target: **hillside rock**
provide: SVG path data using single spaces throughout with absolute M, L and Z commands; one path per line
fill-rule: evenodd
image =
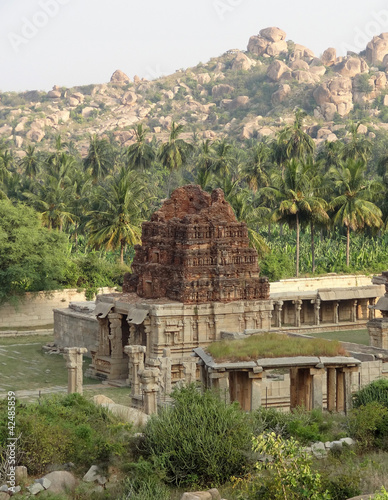
M 288 50 L 287 42 L 285 41 L 286 33 L 278 28 L 272 27 L 261 30 L 259 36 L 252 36 L 249 41 L 247 50 L 257 56 L 276 57 L 283 53 L 286 54 Z
M 51 483 L 47 491 L 54 493 L 63 493 L 69 491 L 74 491 L 76 486 L 76 480 L 74 476 L 70 472 L 64 471 L 54 471 L 43 477 L 48 479 Z
M 232 69 L 233 71 L 244 70 L 248 70 L 257 63 L 254 61 L 241 52 L 238 52 L 234 60 L 232 65 Z
M 277 60 L 276 60 L 268 67 L 267 74 L 268 78 L 276 82 L 281 80 L 279 79 L 283 78 L 290 79 L 291 77 L 291 70 L 284 62 Z
M 315 56 L 313 51 L 304 46 L 299 44 L 295 44 L 294 47 L 292 54 L 290 56 L 290 61 L 293 61 L 298 59 L 302 59 L 306 60 L 311 61 Z
M 320 107 L 322 114 L 326 120 L 331 120 L 334 118 L 335 112 L 342 116 L 347 115 L 353 108 L 352 80 L 347 77 L 337 77 L 327 82 L 323 83 L 315 89 L 313 96 L 315 100 Z
M 357 75 L 365 72 L 369 70 L 367 63 L 363 60 L 359 58 L 355 57 L 348 57 L 334 67 L 334 70 L 342 76 L 351 78 Z
M 322 66 L 310 66 L 309 69 L 310 73 L 319 77 L 322 77 L 326 72 L 326 67 L 321 65 Z
M 289 65 L 290 68 L 294 70 L 300 70 L 309 71 L 310 69 L 309 64 L 305 61 L 301 59 L 296 59 L 296 60 L 291 62 Z
M 373 37 L 373 38 L 368 44 L 366 48 L 366 58 L 369 63 L 374 64 L 379 62 L 383 62 L 385 57 L 388 53 L 388 33 L 383 33 L 378 36 Z
M 216 98 L 222 97 L 223 96 L 227 94 L 231 94 L 235 89 L 231 86 L 226 84 L 221 84 L 214 86 L 212 89 L 212 96 Z
M 31 129 L 26 135 L 27 139 L 28 139 L 32 142 L 34 142 L 38 143 L 42 141 L 45 136 L 45 132 L 43 130 L 33 128 L 35 129 Z
M 284 84 L 280 85 L 278 90 L 273 94 L 271 99 L 273 104 L 275 106 L 281 103 L 285 100 L 286 100 L 289 95 L 291 92 L 291 87 L 287 84 Z
M 282 30 L 276 27 L 271 27 L 263 29 L 258 33 L 263 37 L 271 42 L 277 42 L 282 41 L 286 39 L 286 33 Z
M 111 77 L 110 82 L 116 84 L 126 84 L 131 83 L 131 81 L 129 77 L 123 72 L 120 70 L 116 70 Z
M 233 111 L 237 109 L 245 108 L 248 104 L 250 100 L 248 96 L 238 96 L 238 97 L 232 100 L 226 99 L 222 101 L 222 106 L 226 109 L 230 111 Z
M 319 82 L 320 80 L 319 76 L 309 73 L 311 72 L 301 70 L 297 70 L 292 73 L 293 78 L 299 82 L 300 83 L 311 84 Z
M 57 90 L 52 90 L 47 93 L 47 96 L 52 99 L 57 99 L 61 98 L 61 92 Z
M 325 50 L 321 58 L 322 63 L 326 66 L 333 66 L 336 62 L 337 57 L 335 48 L 329 48 Z
M 200 85 L 203 85 L 209 83 L 211 80 L 211 76 L 207 73 L 202 73 L 197 75 L 197 80 Z
M 134 105 L 136 103 L 137 99 L 137 95 L 133 91 L 129 91 L 125 93 L 121 101 L 123 105 L 130 106 Z

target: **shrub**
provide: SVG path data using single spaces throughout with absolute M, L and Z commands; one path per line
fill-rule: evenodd
M 366 404 L 352 410 L 349 416 L 348 422 L 350 434 L 357 440 L 360 448 L 364 450 L 376 447 L 386 447 L 386 443 L 385 443 L 388 432 L 388 408 L 381 403 L 376 401 L 371 402 Z
M 371 402 L 378 402 L 382 404 L 388 408 L 388 379 L 379 379 L 369 384 L 365 387 L 354 394 L 353 399 L 353 407 L 358 408 L 364 406 Z
M 247 457 L 245 453 L 250 448 L 251 429 L 247 416 L 240 408 L 238 404 L 227 405 L 214 392 L 208 391 L 200 393 L 193 384 L 186 387 L 174 390 L 172 394 L 174 402 L 173 406 L 166 408 L 157 416 L 152 416 L 145 429 L 144 453 L 154 465 L 163 475 L 166 481 L 180 485 L 193 485 L 208 486 L 221 484 L 233 475 L 241 473 L 247 461 Z
M 303 498 L 311 500 L 323 500 L 331 498 L 328 491 L 323 487 L 320 473 L 311 470 L 312 460 L 311 456 L 307 455 L 297 441 L 292 438 L 287 440 L 273 433 L 259 435 L 253 439 L 253 451 L 260 454 L 262 458 L 255 465 L 256 469 L 262 473 L 258 476 L 250 477 L 247 481 L 241 480 L 234 481 L 247 491 L 241 498 L 269 500 L 299 500 Z

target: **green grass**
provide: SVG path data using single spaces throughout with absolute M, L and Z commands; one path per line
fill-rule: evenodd
M 37 390 L 57 386 L 67 386 L 68 376 L 65 359 L 62 355 L 51 355 L 47 354 L 42 350 L 42 346 L 53 339 L 52 337 L 44 336 L 20 336 L 8 338 L 0 338 L 0 371 L 1 375 L 0 384 L 0 392 L 11 390 Z M 86 370 L 92 361 L 88 358 L 84 358 L 84 370 Z M 84 378 L 84 384 L 91 384 L 98 382 L 90 379 Z
M 207 350 L 217 362 L 224 361 L 246 361 L 255 360 L 262 357 L 270 358 L 300 356 L 328 356 L 345 355 L 344 351 L 339 342 L 329 342 L 324 339 L 311 339 L 288 337 L 284 335 L 273 333 L 256 335 L 240 340 L 226 340 L 213 343 L 207 347 Z
M 369 338 L 368 331 L 365 329 L 361 330 L 356 330 L 338 331 L 322 332 L 310 333 L 309 335 L 315 338 L 318 338 L 332 340 L 338 340 L 338 341 L 354 343 L 364 345 L 369 345 Z

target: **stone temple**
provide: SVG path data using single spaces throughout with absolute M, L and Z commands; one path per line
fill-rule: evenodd
M 259 277 L 258 258 L 256 251 L 250 248 L 246 223 L 238 222 L 230 205 L 226 202 L 222 191 L 217 189 L 210 195 L 193 184 L 174 190 L 171 196 L 142 228 L 142 244 L 135 247 L 136 253 L 132 267 L 134 274 L 126 275 L 122 293 L 98 296 L 95 312 L 99 325 L 97 348 L 91 349 L 92 359 L 91 374 L 102 379 L 127 381 L 132 387 L 132 398 L 140 394 L 140 373 L 148 380 L 161 380 L 166 392 L 173 382 L 196 380 L 199 376 L 196 361 L 193 357 L 193 349 L 221 339 L 221 331 L 267 330 L 271 327 L 272 302 L 269 298 L 269 279 Z

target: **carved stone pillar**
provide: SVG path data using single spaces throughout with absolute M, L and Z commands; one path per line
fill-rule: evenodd
M 129 360 L 128 364 L 129 370 L 129 377 L 126 382 L 131 385 L 131 396 L 140 396 L 140 384 L 139 373 L 144 370 L 144 359 L 146 351 L 145 346 L 125 346 L 124 351 L 128 356 Z
M 351 311 L 351 322 L 356 322 L 357 320 L 357 306 L 358 302 L 359 301 L 355 300 L 352 302 Z
M 64 348 L 64 356 L 67 362 L 66 366 L 68 370 L 68 394 L 76 393 L 83 394 L 83 372 L 82 368 L 83 360 L 83 354 L 87 353 L 87 349 L 74 347 L 75 348 Z
M 316 369 L 310 369 L 310 373 L 313 377 L 312 382 L 312 410 L 317 408 L 322 409 L 323 407 L 323 378 L 325 374 L 325 368 L 320 369 L 314 368 Z
M 282 327 L 282 310 L 284 302 L 282 301 L 276 301 L 275 304 L 275 327 L 280 328 Z
M 327 371 L 327 410 L 330 411 L 335 411 L 336 409 L 336 382 L 337 384 L 336 369 L 334 368 L 328 368 Z
M 334 323 L 337 324 L 339 323 L 339 302 L 335 302 L 333 303 L 334 307 L 334 312 L 333 310 L 334 316 Z
M 107 318 L 97 318 L 98 320 L 99 329 L 97 354 L 101 356 L 110 356 L 109 330 L 109 324 Z
M 195 359 L 188 361 L 182 363 L 183 367 L 183 371 L 185 383 L 188 384 L 195 382 L 197 377 L 196 376 L 197 363 Z
M 160 370 L 161 368 L 160 384 L 162 392 L 167 396 L 171 394 L 172 388 L 172 378 L 171 369 L 172 365 L 171 356 L 171 349 L 163 349 L 163 356 L 160 360 Z
M 144 321 L 144 328 L 146 339 L 146 357 L 149 358 L 150 356 L 151 346 L 151 320 L 148 318 L 147 317 Z
M 110 313 L 108 316 L 110 324 L 110 333 L 109 337 L 111 344 L 111 359 L 123 359 L 122 330 L 122 315 L 115 313 Z
M 301 325 L 301 314 L 302 304 L 302 300 L 299 299 L 299 300 L 292 301 L 295 306 L 295 311 L 294 315 L 295 315 L 294 323 L 295 327 L 299 328 Z
M 320 314 L 321 300 L 319 299 L 315 299 L 310 302 L 314 305 L 314 323 L 316 326 L 320 326 Z
M 157 413 L 157 395 L 159 391 L 159 386 L 160 370 L 157 368 L 146 368 L 139 373 L 140 377 L 141 385 L 144 395 L 144 409 L 145 413 L 149 415 Z
M 375 319 L 376 315 L 376 311 L 374 308 L 374 307 L 376 303 L 376 299 L 371 299 L 370 298 L 368 307 L 369 313 L 369 319 L 370 321 L 374 319 Z

